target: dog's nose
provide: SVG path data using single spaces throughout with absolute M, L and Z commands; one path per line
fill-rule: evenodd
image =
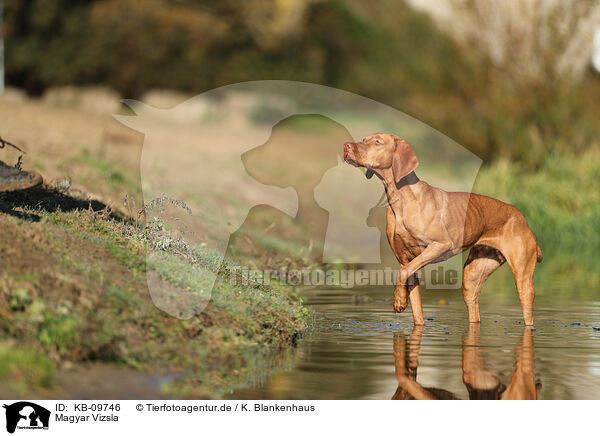
M 344 150 L 350 150 L 350 149 L 352 145 L 352 143 L 348 142 L 346 143 L 344 143 Z

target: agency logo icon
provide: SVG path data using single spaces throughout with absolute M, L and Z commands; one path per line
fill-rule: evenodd
M 6 429 L 10 434 L 14 433 L 16 429 L 48 429 L 51 412 L 45 408 L 34 403 L 25 401 L 21 401 L 8 405 L 2 405 L 6 410 Z
M 210 90 L 168 108 L 155 107 L 153 102 L 123 101 L 135 115 L 113 115 L 122 124 L 145 134 L 140 169 L 145 221 L 158 230 L 146 232 L 154 248 L 146 253 L 147 283 L 150 296 L 156 307 L 179 319 L 189 319 L 201 313 L 209 303 L 220 269 L 236 250 L 249 255 L 270 252 L 268 263 L 279 267 L 278 277 L 321 277 L 317 264 L 338 275 L 328 286 L 376 286 L 389 271 L 399 269 L 399 263 L 389 244 L 386 231 L 388 203 L 380 180 L 366 180 L 364 170 L 342 162 L 343 143 L 357 141 L 375 132 L 395 132 L 411 144 L 419 160 L 418 177 L 449 192 L 470 192 L 482 161 L 468 150 L 429 126 L 395 109 L 370 99 L 338 89 L 309 83 L 276 80 L 237 83 Z M 436 270 L 440 265 L 426 266 L 421 273 L 426 289 L 461 289 L 463 258 L 457 256 L 445 261 L 441 272 Z M 192 260 L 194 286 L 181 286 L 179 279 L 167 280 L 172 254 Z M 210 262 L 197 261 L 178 249 L 177 244 L 188 244 Z M 307 275 L 295 268 L 297 258 L 310 267 Z M 270 270 L 256 270 L 258 277 L 273 277 Z M 368 271 L 366 284 L 355 272 Z M 318 286 L 303 279 L 296 286 Z M 342 277 L 353 277 L 351 284 Z

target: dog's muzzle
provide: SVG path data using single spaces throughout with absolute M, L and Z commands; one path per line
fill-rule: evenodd
M 358 167 L 364 165 L 359 164 L 356 158 L 356 151 L 353 149 L 354 145 L 353 143 L 344 143 L 344 161 L 349 164 Z M 370 168 L 366 168 L 365 176 L 368 180 L 374 175 L 374 171 Z
M 344 161 L 352 165 L 357 166 L 358 163 L 355 156 L 355 152 L 353 149 L 353 143 L 345 143 L 344 146 Z

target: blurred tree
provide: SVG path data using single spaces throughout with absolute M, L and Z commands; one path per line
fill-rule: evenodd
M 508 7 L 521 1 L 496 3 L 491 0 L 447 0 L 446 5 L 460 1 L 460 8 L 446 10 L 454 17 L 466 17 L 452 23 L 464 28 L 464 39 L 446 36 L 453 33 L 402 1 L 316 0 L 141 0 L 6 0 L 6 81 L 36 95 L 50 86 L 63 85 L 108 84 L 124 96 L 134 98 L 150 88 L 173 88 L 193 94 L 226 84 L 251 80 L 277 79 L 306 81 L 338 87 L 382 101 L 415 116 L 447 134 L 485 159 L 501 155 L 533 165 L 549 150 L 580 151 L 597 142 L 594 126 L 600 113 L 600 82 L 568 61 L 576 51 L 568 33 L 594 20 L 600 0 L 566 2 L 535 0 L 536 4 L 549 2 L 557 5 L 543 12 L 526 5 L 523 17 Z M 527 13 L 536 18 L 525 33 L 520 24 Z M 578 70 L 577 81 L 559 71 Z M 547 43 L 548 35 L 558 35 L 557 43 Z
M 326 2 L 315 0 L 258 0 L 251 2 L 199 0 L 30 0 L 13 0 L 7 7 L 7 29 L 9 50 L 7 54 L 9 82 L 35 94 L 52 85 L 102 83 L 109 84 L 128 97 L 134 97 L 150 87 L 167 87 L 196 92 L 227 83 L 255 79 L 289 79 L 333 83 L 348 60 L 357 52 L 362 34 L 352 34 L 350 27 L 358 22 L 341 0 Z

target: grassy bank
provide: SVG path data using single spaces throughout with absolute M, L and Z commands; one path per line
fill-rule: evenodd
M 189 247 L 186 252 L 169 250 L 167 245 L 157 252 L 152 240 L 157 235 L 111 211 L 101 203 L 73 196 L 68 191 L 45 187 L 25 194 L 0 194 L 0 225 L 2 232 L 0 251 L 3 267 L 0 273 L 0 383 L 5 396 L 29 395 L 56 389 L 55 376 L 66 367 L 86 363 L 108 362 L 146 372 L 182 373 L 181 377 L 163 389 L 170 394 L 213 397 L 248 382 L 249 378 L 269 370 L 273 356 L 297 339 L 309 321 L 308 312 L 300 305 L 298 296 L 290 289 L 275 285 L 233 284 L 229 280 L 233 264 L 222 264 L 213 253 Z M 193 289 L 196 274 L 189 274 L 192 266 L 198 274 L 208 270 L 218 276 L 210 302 L 202 313 L 188 320 L 177 319 L 156 308 L 148 294 L 145 277 L 150 271 L 146 264 L 147 250 L 155 250 L 164 260 L 158 273 L 166 283 Z

